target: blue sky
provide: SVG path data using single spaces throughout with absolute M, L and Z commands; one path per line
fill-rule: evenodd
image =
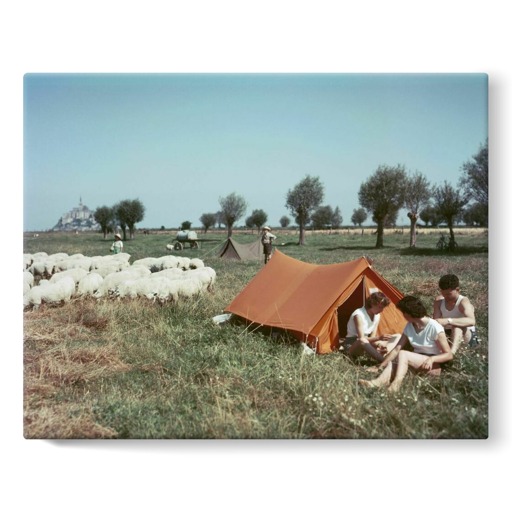
M 339 206 L 345 224 L 349 224 L 353 209 L 358 207 L 358 187 L 381 165 L 403 164 L 409 172 L 422 172 L 435 185 L 446 180 L 456 186 L 462 164 L 475 155 L 488 136 L 487 74 L 457 73 L 423 74 L 254 73 L 160 74 L 25 74 L 24 78 L 24 231 L 52 229 L 61 215 L 78 205 L 80 197 L 90 209 L 105 205 L 110 206 L 123 199 L 140 199 L 146 208 L 145 219 L 137 226 L 177 228 L 185 219 L 200 227 L 200 214 L 219 210 L 219 198 L 235 192 L 245 198 L 249 206 L 242 222 L 255 208 L 267 211 L 269 224 L 276 226 L 283 215 L 291 216 L 285 205 L 287 192 L 307 175 L 318 176 L 325 187 L 324 205 Z

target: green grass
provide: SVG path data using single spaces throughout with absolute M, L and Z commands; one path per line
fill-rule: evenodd
M 439 276 L 452 271 L 461 277 L 462 291 L 474 302 L 482 345 L 476 349 L 461 351 L 438 379 L 408 375 L 400 393 L 393 397 L 383 391 L 362 389 L 356 384 L 373 362 L 364 358 L 354 363 L 341 354 L 305 357 L 298 342 L 284 334 L 274 338 L 261 332 L 249 332 L 239 325 L 215 326 L 210 319 L 221 312 L 261 267 L 261 263 L 223 261 L 214 256 L 226 233 L 213 232 L 200 237 L 219 241 L 204 242 L 198 250 L 186 249 L 181 254 L 201 258 L 218 272 L 215 291 L 196 300 L 163 306 L 139 300 L 75 300 L 66 305 L 24 312 L 25 356 L 24 434 L 26 438 L 231 439 L 398 439 L 480 439 L 488 436 L 488 271 L 487 234 L 470 232 L 456 236 L 460 250 L 449 254 L 434 250 L 439 233 L 419 235 L 416 249 L 409 249 L 407 232 L 385 235 L 383 249 L 375 249 L 375 236 L 367 233 L 308 234 L 306 247 L 297 246 L 298 233 L 278 233 L 277 247 L 290 256 L 313 263 L 326 264 L 350 260 L 365 255 L 372 257 L 376 269 L 404 293 L 419 295 L 431 308 Z M 24 252 L 108 254 L 111 241 L 97 234 L 73 234 L 43 233 L 38 237 L 25 236 Z M 164 255 L 173 235 L 156 233 L 125 242 L 125 249 L 134 259 Z M 241 244 L 255 239 L 256 234 L 234 234 Z

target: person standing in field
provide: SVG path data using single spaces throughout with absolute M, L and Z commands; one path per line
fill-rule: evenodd
M 121 235 L 117 233 L 115 235 L 115 240 L 112 245 L 110 249 L 110 251 L 116 254 L 123 252 L 123 243 L 121 239 Z
M 272 254 L 272 245 L 273 241 L 278 237 L 271 233 L 271 228 L 268 226 L 264 226 L 262 229 L 262 236 L 261 240 L 263 247 L 264 257 L 264 261 L 266 265 L 271 258 Z
M 390 304 L 390 300 L 381 292 L 379 291 L 371 294 L 366 300 L 364 306 L 354 311 L 350 317 L 347 326 L 347 334 L 344 343 L 344 349 L 347 355 L 351 357 L 357 356 L 365 352 L 381 363 L 386 355 L 397 344 L 400 338 L 400 334 L 385 334 L 378 336 L 377 331 L 380 320 L 380 315 L 385 308 Z
M 468 344 L 472 347 L 480 343 L 476 332 L 474 308 L 469 299 L 460 293 L 459 280 L 457 276 L 453 274 L 442 275 L 439 281 L 439 287 L 441 294 L 435 298 L 433 316 L 444 328 L 451 346 L 451 350 L 454 355 L 457 352 L 463 342 Z
M 360 385 L 371 388 L 387 387 L 390 392 L 398 391 L 410 367 L 419 372 L 430 375 L 439 375 L 441 371 L 441 364 L 452 360 L 453 356 L 443 327 L 435 320 L 427 316 L 426 308 L 418 298 L 411 296 L 405 296 L 396 305 L 403 315 L 407 322 L 401 337 L 397 345 L 383 360 L 380 364 L 368 370 L 376 372 L 383 370 L 375 380 L 359 380 Z M 402 350 L 409 342 L 414 351 Z

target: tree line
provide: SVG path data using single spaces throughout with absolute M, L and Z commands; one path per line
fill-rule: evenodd
M 434 226 L 446 221 L 450 234 L 450 242 L 455 242 L 454 224 L 462 220 L 468 225 L 488 226 L 488 140 L 471 159 L 463 163 L 457 189 L 446 181 L 440 185 L 432 185 L 424 175 L 418 171 L 411 173 L 401 164 L 393 166 L 382 165 L 359 187 L 358 198 L 361 207 L 353 211 L 351 222 L 361 227 L 370 213 L 377 228 L 376 248 L 383 247 L 384 227 L 396 225 L 399 210 L 406 209 L 410 224 L 410 247 L 416 246 L 416 229 L 418 220 Z M 310 226 L 316 229 L 339 228 L 343 221 L 340 209 L 322 204 L 324 197 L 324 187 L 319 178 L 308 175 L 292 189 L 287 192 L 285 205 L 295 220 L 299 230 L 299 245 L 304 245 L 306 228 Z M 126 240 L 126 228 L 133 239 L 135 224 L 143 219 L 144 207 L 139 200 L 124 200 L 111 207 L 104 206 L 97 209 L 94 215 L 105 236 L 118 223 Z M 226 226 L 229 238 L 236 222 L 243 218 L 247 210 L 247 203 L 243 197 L 233 192 L 225 197 L 219 197 L 220 210 L 214 213 L 203 213 L 199 219 L 205 232 L 217 224 Z M 259 229 L 267 223 L 267 215 L 262 209 L 255 209 L 245 220 L 246 227 Z M 289 216 L 282 216 L 279 222 L 284 229 L 291 223 Z M 185 220 L 180 229 L 190 229 L 191 223 Z

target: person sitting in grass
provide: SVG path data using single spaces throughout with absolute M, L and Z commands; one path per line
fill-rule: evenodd
M 441 293 L 435 300 L 433 318 L 437 320 L 444 328 L 451 346 L 452 353 L 455 354 L 458 350 L 463 342 L 468 344 L 472 347 L 480 343 L 476 332 L 474 308 L 469 299 L 460 293 L 459 280 L 457 276 L 453 274 L 442 275 L 439 281 L 439 288 Z
M 367 387 L 387 387 L 390 392 L 398 391 L 410 367 L 419 372 L 431 375 L 439 375 L 441 371 L 441 364 L 452 360 L 453 356 L 443 327 L 435 320 L 427 316 L 426 308 L 420 300 L 413 296 L 404 296 L 396 305 L 403 315 L 407 322 L 402 335 L 397 345 L 383 360 L 379 365 L 368 370 L 376 372 L 383 370 L 378 377 L 372 380 L 359 380 L 360 385 Z M 409 342 L 414 351 L 402 350 Z
M 346 352 L 351 358 L 360 355 L 365 352 L 373 358 L 380 362 L 383 360 L 385 355 L 397 344 L 400 338 L 400 334 L 385 334 L 378 336 L 376 334 L 380 319 L 380 313 L 389 305 L 390 301 L 382 292 L 374 292 L 365 300 L 365 306 L 354 311 L 350 317 L 347 326 L 347 333 L 344 344 L 344 348 Z

